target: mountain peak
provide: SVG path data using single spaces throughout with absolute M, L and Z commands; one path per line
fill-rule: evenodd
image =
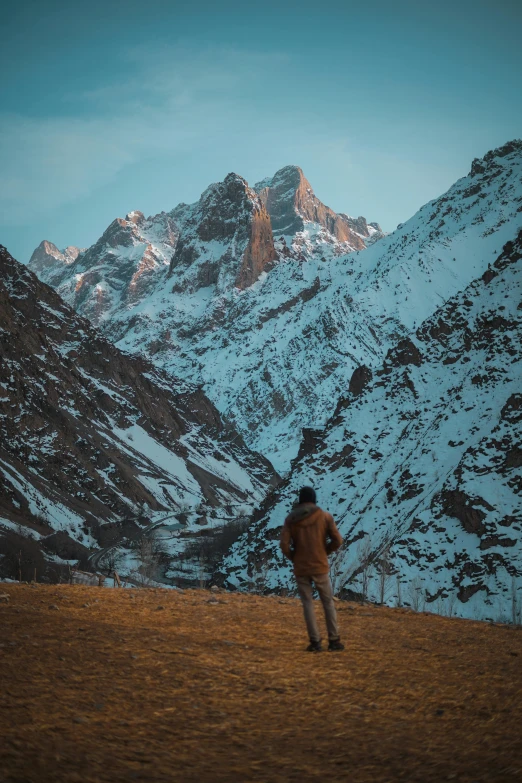
M 301 168 L 295 165 L 288 165 L 278 170 L 273 177 L 263 180 L 253 186 L 270 215 L 275 234 L 293 234 L 304 231 L 306 222 L 318 224 L 339 242 L 348 243 L 351 250 L 361 250 L 367 246 L 363 238 L 373 236 L 378 231 L 374 226 L 370 232 L 365 218 L 360 217 L 355 220 L 344 214 L 337 214 L 317 198 L 310 183 L 306 178 Z M 379 228 L 379 236 L 383 235 Z
M 139 225 L 145 222 L 145 217 L 142 211 L 137 210 L 133 210 L 126 215 L 126 221 L 134 223 L 135 225 Z
M 191 286 L 195 289 L 217 284 L 223 290 L 232 285 L 241 289 L 249 287 L 263 271 L 267 270 L 276 257 L 269 215 L 257 194 L 240 175 L 232 172 L 221 182 L 210 185 L 203 193 L 199 201 L 187 210 L 173 258 L 170 265 L 169 277 L 176 273 L 178 287 Z
M 63 264 L 71 264 L 77 257 L 81 251 L 77 246 L 67 246 L 64 250 L 60 250 L 56 245 L 48 240 L 43 240 L 34 251 L 29 261 L 29 266 L 34 272 L 39 273 L 48 268 L 54 266 L 58 263 Z
M 471 178 L 484 173 L 490 168 L 498 166 L 498 159 L 503 158 L 514 153 L 522 156 L 522 139 L 514 139 L 497 148 L 490 150 L 481 158 L 475 158 L 472 163 L 470 174 Z

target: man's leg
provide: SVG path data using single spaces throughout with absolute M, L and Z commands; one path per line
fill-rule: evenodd
M 320 642 L 320 635 L 314 610 L 312 588 L 312 581 L 310 577 L 305 576 L 303 577 L 296 577 L 297 587 L 302 603 L 304 615 L 309 637 L 311 642 Z
M 328 634 L 329 643 L 339 640 L 339 632 L 337 620 L 337 616 L 330 579 L 328 574 L 318 575 L 313 577 L 313 581 L 318 590 L 324 611 Z

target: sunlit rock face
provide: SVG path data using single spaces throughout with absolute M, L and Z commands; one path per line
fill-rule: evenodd
M 288 166 L 281 169 L 271 178 L 266 179 L 255 185 L 255 189 L 270 214 L 274 235 L 294 235 L 304 231 L 307 224 L 317 224 L 337 242 L 345 244 L 344 251 L 363 249 L 366 245 L 365 238 L 373 237 L 377 234 L 384 236 L 378 224 L 368 224 L 363 216 L 355 219 L 343 214 L 337 214 L 316 197 L 310 184 L 298 166 Z
M 51 274 L 64 265 L 69 265 L 75 260 L 81 251 L 79 247 L 69 246 L 61 251 L 51 241 L 43 240 L 33 253 L 29 262 L 31 269 L 42 278 L 47 274 Z
M 184 210 L 183 223 L 175 252 L 170 265 L 169 276 L 176 279 L 178 289 L 182 278 L 184 288 L 194 289 L 215 285 L 220 293 L 235 287 L 242 290 L 255 282 L 263 271 L 267 271 L 276 257 L 269 215 L 254 190 L 249 187 L 243 178 L 235 174 L 229 174 L 223 182 L 212 185 L 202 194 L 200 201 Z

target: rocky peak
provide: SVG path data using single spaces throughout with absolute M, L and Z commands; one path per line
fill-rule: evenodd
M 520 155 L 522 154 L 522 139 L 516 139 L 506 143 L 500 147 L 487 152 L 482 159 L 476 158 L 473 160 L 469 176 L 474 177 L 486 173 L 488 169 L 494 169 L 498 167 L 498 159 L 503 158 L 514 153 Z
M 169 275 L 178 278 L 185 276 L 185 284 L 178 281 L 176 285 L 188 284 L 196 289 L 219 283 L 222 289 L 234 285 L 242 289 L 250 286 L 276 258 L 269 214 L 256 193 L 243 178 L 231 172 L 222 182 L 214 183 L 204 191 L 199 201 L 191 208 L 184 208 L 184 221 L 174 255 L 170 265 Z
M 365 217 L 355 219 L 343 214 L 337 214 L 318 199 L 300 167 L 292 165 L 281 168 L 272 178 L 263 180 L 255 185 L 255 189 L 270 215 L 274 232 L 286 235 L 304 231 L 306 223 L 315 223 L 323 227 L 337 242 L 348 243 L 353 250 L 364 249 L 366 245 L 364 237 L 374 236 L 377 230 L 382 237 L 382 230 L 376 228 L 377 224 L 372 224 L 372 232 L 368 228 Z
M 141 211 L 137 210 L 133 210 L 126 215 L 126 221 L 134 223 L 136 225 L 142 225 L 145 221 L 145 216 Z
M 80 248 L 73 246 L 67 246 L 64 250 L 60 250 L 55 244 L 47 240 L 43 240 L 35 250 L 32 255 L 29 261 L 29 266 L 35 273 L 39 273 L 43 272 L 50 267 L 54 267 L 57 264 L 71 264 L 77 257 L 81 251 Z

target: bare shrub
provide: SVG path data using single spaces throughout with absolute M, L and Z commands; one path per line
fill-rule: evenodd
M 456 591 L 452 591 L 447 597 L 446 606 L 446 616 L 450 618 L 454 615 L 455 611 L 455 607 L 457 599 L 457 595 Z
M 124 557 L 123 553 L 116 549 L 111 549 L 99 558 L 98 564 L 101 571 L 106 572 L 108 576 L 114 572 L 114 571 L 119 569 Z
M 358 569 L 361 579 L 361 588 L 362 598 L 365 602 L 368 598 L 369 587 L 373 574 L 372 552 L 371 543 L 369 538 L 365 538 L 359 545 L 357 552 L 357 557 L 359 565 Z
M 390 550 L 388 545 L 382 552 L 377 561 L 376 566 L 378 590 L 379 604 L 384 604 L 388 596 L 391 586 L 390 584 L 391 578 Z
M 143 587 L 149 586 L 157 577 L 161 566 L 162 555 L 158 537 L 156 531 L 154 530 L 146 536 L 141 537 L 136 543 L 135 547 L 138 561 L 138 568 L 132 574 L 137 583 Z
M 402 604 L 402 596 L 400 576 L 401 575 L 397 574 L 396 579 L 396 606 L 401 608 Z
M 411 582 L 408 588 L 408 600 L 411 607 L 414 611 L 424 611 L 426 599 L 426 595 L 422 585 L 421 579 L 417 575 Z
M 518 598 L 517 581 L 515 576 L 512 576 L 510 596 L 511 600 L 511 622 L 513 625 L 517 625 L 521 624 L 522 610 L 522 601 Z

